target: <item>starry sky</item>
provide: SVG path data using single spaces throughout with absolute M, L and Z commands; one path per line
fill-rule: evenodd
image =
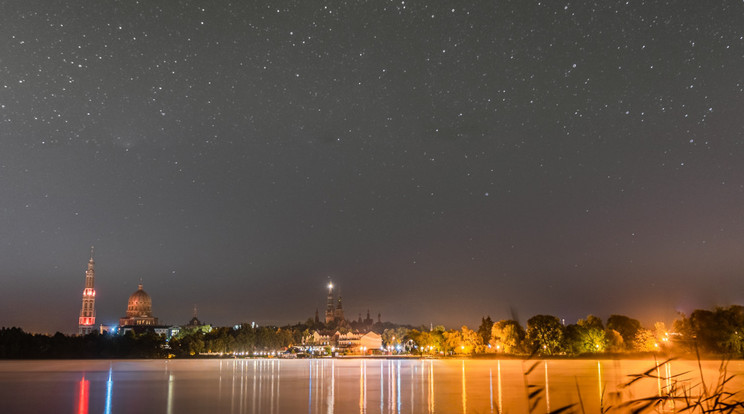
M 166 323 L 187 323 L 196 304 L 200 319 L 220 326 L 253 321 L 262 324 L 296 323 L 323 311 L 328 277 L 340 288 L 347 317 L 370 311 L 398 323 L 476 326 L 484 314 L 497 319 L 547 313 L 572 321 L 587 315 L 627 314 L 647 324 L 698 308 L 744 303 L 744 2 L 682 1 L 342 1 L 152 2 L 127 0 L 86 3 L 31 1 L 5 3 L 0 18 L 0 323 L 40 332 L 75 332 L 90 245 L 95 246 L 98 323 L 116 323 L 140 280 L 153 299 L 154 314 Z

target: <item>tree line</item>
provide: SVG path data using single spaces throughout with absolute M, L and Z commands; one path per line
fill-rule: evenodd
M 522 326 L 519 321 L 508 319 L 494 321 L 488 316 L 482 318 L 480 325 L 475 331 L 463 325 L 460 329 L 447 330 L 442 325 L 433 328 L 402 326 L 388 323 L 376 325 L 371 329 L 382 335 L 384 349 L 380 353 L 403 353 L 425 355 L 461 355 L 500 354 L 520 356 L 535 354 L 575 356 L 600 353 L 661 352 L 683 353 L 698 352 L 737 357 L 744 357 L 744 307 L 735 305 L 711 310 L 696 310 L 688 316 L 680 314 L 669 330 L 663 323 L 657 323 L 652 327 L 643 327 L 638 320 L 622 315 L 612 315 L 605 321 L 591 314 L 569 326 L 553 315 L 536 315 L 527 320 L 526 326 Z M 85 336 L 60 334 L 48 335 L 27 333 L 18 327 L 0 328 L 0 359 L 109 358 L 132 358 L 191 357 L 207 354 L 257 355 L 289 350 L 301 345 L 303 339 L 322 327 L 309 322 L 282 327 L 242 325 L 232 327 L 217 327 L 210 330 L 199 328 L 184 328 L 174 337 L 167 339 L 150 331 L 123 334 L 93 333 Z
M 680 354 L 696 352 L 734 357 L 744 357 L 744 306 L 733 305 L 712 310 L 695 310 L 689 317 L 681 313 L 669 330 L 664 323 L 658 322 L 652 327 L 643 327 L 638 320 L 622 315 L 612 315 L 605 321 L 591 314 L 574 324 L 564 325 L 558 317 L 550 315 L 536 315 L 530 318 L 524 328 L 518 321 L 506 319 L 495 322 L 489 317 L 483 317 L 477 331 L 464 326 L 457 330 L 445 330 L 441 327 L 433 330 L 421 329 L 411 329 L 407 333 L 399 332 L 395 335 L 387 334 L 388 338 L 396 337 L 394 349 L 402 348 L 407 352 L 426 354 L 442 353 L 450 355 L 501 353 L 515 355 L 561 355 L 576 356 L 600 353 L 629 353 L 666 352 Z

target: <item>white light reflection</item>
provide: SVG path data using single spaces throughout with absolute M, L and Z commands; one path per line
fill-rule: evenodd
M 104 414 L 111 414 L 112 392 L 113 385 L 112 374 L 112 366 L 111 363 L 108 374 L 108 378 L 106 384 L 106 396 L 105 403 Z
M 366 365 L 364 360 L 360 360 L 360 379 L 359 402 L 359 406 L 360 414 L 366 414 Z
M 174 381 L 174 377 L 172 373 L 170 373 L 169 376 L 168 383 L 167 404 L 167 408 L 166 410 L 167 414 L 172 414 L 173 412 L 173 395 Z
M 253 364 L 253 370 L 252 397 L 253 395 L 252 402 L 252 412 L 257 412 L 257 406 L 256 408 L 257 401 L 261 399 L 257 394 L 256 390 L 257 388 L 257 382 L 260 382 L 260 378 L 257 378 L 258 365 L 258 361 L 254 359 Z M 241 412 L 243 412 L 242 408 L 242 404 L 243 398 L 241 398 Z M 245 386 L 247 391 L 247 380 Z M 259 392 L 260 394 L 260 387 Z
M 389 387 L 389 411 L 394 413 L 395 405 L 395 366 L 393 361 L 388 361 Z
M 493 387 L 492 368 L 489 367 L 489 381 L 490 401 L 490 412 L 493 413 L 494 411 Z
M 279 407 L 280 395 L 280 391 L 281 369 L 281 360 L 279 360 L 275 363 L 277 364 L 276 385 L 276 402 L 277 412 L 279 411 Z
M 383 413 L 384 407 L 384 380 L 383 376 L 384 372 L 384 367 L 382 359 L 380 362 L 380 413 Z
M 335 400 L 335 360 L 332 360 L 331 367 L 331 383 L 329 392 L 328 397 L 327 414 L 333 414 L 335 407 L 334 408 Z
M 276 399 L 275 388 L 275 370 L 276 360 L 271 360 L 271 373 L 270 402 L 270 412 L 273 414 L 274 412 L 274 407 Z
M 309 361 L 308 359 L 309 365 L 309 371 L 308 392 L 308 414 L 312 413 L 312 394 L 313 372 L 313 363 L 311 358 Z
M 399 359 L 397 362 L 397 410 L 398 414 L 402 413 L 401 412 L 401 383 L 400 372 L 401 370 L 400 365 L 401 361 Z

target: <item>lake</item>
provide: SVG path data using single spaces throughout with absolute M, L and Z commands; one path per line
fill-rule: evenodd
M 675 385 L 693 390 L 700 381 L 698 362 L 679 360 L 657 365 L 653 360 L 494 360 L 342 359 L 294 360 L 268 359 L 170 360 L 0 361 L 0 399 L 4 413 L 296 413 L 517 413 L 528 412 L 528 390 L 535 391 L 535 412 L 548 412 L 569 404 L 583 405 L 586 413 L 599 412 L 600 404 L 607 406 L 613 401 L 655 396 Z M 704 377 L 708 385 L 714 384 L 719 375 L 719 361 L 702 361 Z M 629 380 L 631 374 L 640 374 L 646 371 L 655 378 L 647 377 L 626 388 L 618 387 Z M 744 374 L 743 361 L 731 361 L 728 365 L 729 373 Z M 729 389 L 737 391 L 744 388 L 743 380 L 737 376 Z M 676 407 L 665 407 L 671 412 Z

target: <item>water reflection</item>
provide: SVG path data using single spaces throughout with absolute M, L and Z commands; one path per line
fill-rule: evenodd
M 544 361 L 545 379 L 545 389 L 544 389 L 546 401 L 546 412 L 549 413 L 551 412 L 550 405 L 550 392 L 549 383 L 548 364 L 548 360 Z
M 89 381 L 85 379 L 85 375 L 84 373 L 78 385 L 78 397 L 77 410 L 76 410 L 78 414 L 88 414 L 89 402 Z
M 597 370 L 598 384 L 598 388 L 600 405 L 602 405 L 603 395 L 602 378 L 602 374 L 601 365 L 600 361 L 597 361 Z
M 430 391 L 429 395 L 430 401 L 430 411 L 428 412 L 432 413 L 435 412 L 436 408 L 435 407 L 435 394 L 434 389 L 435 391 L 434 370 L 434 361 L 430 361 Z
M 465 364 L 465 360 L 463 360 L 462 363 L 462 412 L 465 413 L 467 412 L 467 402 L 466 381 Z
M 492 368 L 489 367 L 489 387 L 490 407 L 490 411 L 492 414 L 494 410 L 493 395 L 493 381 Z
M 499 360 L 497 361 L 498 381 L 498 410 L 499 414 L 502 414 L 503 410 L 502 390 L 501 371 L 501 361 Z
M 366 414 L 367 410 L 366 405 L 367 377 L 366 370 L 366 360 L 360 360 L 360 381 L 359 402 L 359 406 L 360 414 Z
M 308 413 L 312 413 L 312 399 L 313 377 L 313 361 L 309 360 L 309 367 L 308 388 Z
M 112 364 L 109 365 L 108 378 L 106 384 L 106 392 L 105 401 L 104 414 L 111 414 L 112 395 L 113 391 L 113 380 L 112 378 L 113 368 Z
M 401 412 L 401 403 L 402 405 L 401 396 L 401 369 L 400 364 L 401 366 L 401 361 L 397 359 L 397 365 L 396 369 L 397 375 L 397 382 L 396 386 L 397 394 L 397 410 L 398 414 L 402 413 Z
M 331 379 L 331 383 L 329 392 L 328 403 L 327 408 L 328 406 L 327 414 L 334 414 L 335 402 L 335 358 L 331 362 L 331 373 L 330 375 Z
M 174 376 L 171 372 L 168 377 L 168 387 L 167 402 L 167 406 L 166 410 L 167 414 L 172 414 L 173 412 L 173 394 L 174 380 Z
M 16 362 L 18 369 L 14 371 L 9 362 L 0 362 L 0 397 L 4 402 L 2 412 L 58 412 L 60 407 L 71 407 L 76 413 L 149 412 L 184 413 L 220 412 L 231 413 L 292 413 L 325 414 L 358 412 L 362 414 L 428 413 L 503 413 L 529 411 L 526 385 L 538 387 L 540 402 L 534 411 L 551 410 L 578 402 L 584 412 L 599 412 L 604 408 L 629 399 L 665 396 L 681 385 L 687 390 L 699 383 L 699 378 L 675 377 L 675 373 L 697 372 L 697 361 L 656 362 L 652 361 L 558 360 L 540 361 L 526 379 L 524 364 L 517 360 L 379 360 L 365 359 L 335 359 L 289 360 L 267 359 L 244 360 L 138 361 L 84 361 L 56 362 L 39 365 L 35 362 Z M 650 370 L 654 375 L 638 381 L 630 388 L 619 387 L 632 375 Z M 717 378 L 719 365 L 718 361 L 702 361 L 703 368 L 710 377 Z M 731 382 L 731 390 L 744 389 L 744 380 L 738 376 Z M 744 372 L 744 364 L 736 363 L 729 367 L 731 375 Z M 673 412 L 676 408 L 670 399 L 660 410 Z M 34 399 L 17 398 L 27 393 L 34 388 Z M 126 395 L 138 395 L 135 399 L 122 397 Z

